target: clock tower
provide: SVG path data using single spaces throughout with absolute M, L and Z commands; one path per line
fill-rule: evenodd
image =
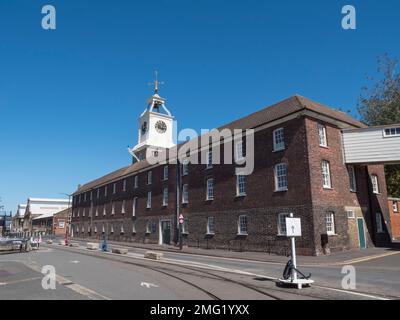
M 173 130 L 174 118 L 165 105 L 165 99 L 158 94 L 158 86 L 164 82 L 159 82 L 157 76 L 157 72 L 155 73 L 154 90 L 154 94 L 147 100 L 147 107 L 140 116 L 138 122 L 138 144 L 133 148 L 129 150 L 133 157 L 133 162 L 141 161 L 151 156 L 157 156 L 157 153 L 165 149 L 171 148 L 175 145 L 173 141 Z

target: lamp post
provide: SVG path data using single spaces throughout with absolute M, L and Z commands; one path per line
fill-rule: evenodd
M 66 228 L 65 239 L 65 244 L 68 245 L 68 238 L 70 231 L 72 220 L 72 204 L 71 200 L 72 194 L 62 193 L 59 194 L 68 196 L 68 220 Z

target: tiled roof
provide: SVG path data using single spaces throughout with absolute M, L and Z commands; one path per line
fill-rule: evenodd
M 259 126 L 303 110 L 308 110 L 340 121 L 357 128 L 365 128 L 367 126 L 348 115 L 299 95 L 295 95 L 287 99 L 237 120 L 221 127 L 218 129 L 248 129 L 255 128 Z M 80 187 L 74 194 L 78 194 L 87 191 L 105 183 L 110 182 L 120 177 L 127 176 L 150 166 L 147 161 L 141 161 L 129 166 L 122 168 L 90 182 Z

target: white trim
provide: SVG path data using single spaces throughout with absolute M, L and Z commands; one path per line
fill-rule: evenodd
M 285 144 L 284 133 L 284 129 L 285 128 L 281 127 L 276 129 L 273 131 L 273 151 L 276 152 L 280 151 L 285 150 Z M 277 140 L 280 140 L 278 143 Z

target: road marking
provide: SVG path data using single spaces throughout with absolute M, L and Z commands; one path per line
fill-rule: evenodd
M 87 297 L 91 300 L 111 300 L 111 299 L 94 291 L 90 289 L 75 283 L 71 282 L 71 280 L 69 280 L 61 276 L 57 275 L 56 276 L 56 280 L 59 284 L 64 286 L 82 295 Z M 28 267 L 29 268 L 37 272 L 41 273 L 41 267 L 35 262 L 31 261 L 31 264 L 29 264 L 24 261 L 19 261 Z M 42 277 L 39 278 L 42 279 Z
M 322 286 L 314 285 L 314 287 L 333 291 L 342 292 L 359 296 L 370 298 L 378 300 L 390 300 L 390 299 L 373 295 L 366 294 L 353 291 L 351 291 L 340 289 L 333 288 L 327 287 Z
M 4 286 L 12 284 L 16 284 L 26 282 L 32 281 L 40 279 L 42 279 L 42 277 L 30 277 L 32 278 L 28 278 L 12 281 L 8 282 L 4 282 L 0 283 L 0 286 Z
M 390 252 L 388 253 L 387 253 L 361 258 L 350 260 L 345 261 L 337 263 L 336 265 L 350 265 L 362 262 L 374 260 L 390 256 L 400 254 L 400 252 Z
M 196 267 L 202 269 L 217 271 L 221 271 L 231 273 L 244 275 L 267 279 L 273 281 L 277 281 L 280 279 L 275 277 L 257 274 L 245 271 L 227 268 L 206 264 L 199 263 L 195 262 L 190 263 L 186 262 L 182 262 L 179 260 L 167 259 L 162 260 L 154 260 L 154 262 L 174 265 L 178 265 Z M 373 299 L 380 300 L 390 300 L 390 299 L 369 294 L 367 294 L 351 291 L 321 286 L 313 285 L 314 287 L 345 293 L 351 295 L 361 296 L 366 297 Z M 149 260 L 136 253 L 131 253 L 127 256 L 135 259 L 149 261 Z M 114 256 L 121 257 L 121 255 L 109 252 L 106 252 L 105 255 L 109 255 Z M 93 254 L 87 252 L 90 255 L 95 257 L 97 256 L 94 251 Z
M 73 264 L 77 264 L 81 261 L 75 260 L 69 262 Z
M 145 288 L 150 289 L 151 287 L 158 288 L 159 286 L 152 283 L 145 282 L 141 282 L 141 284 L 139 284 L 143 287 L 147 287 Z

